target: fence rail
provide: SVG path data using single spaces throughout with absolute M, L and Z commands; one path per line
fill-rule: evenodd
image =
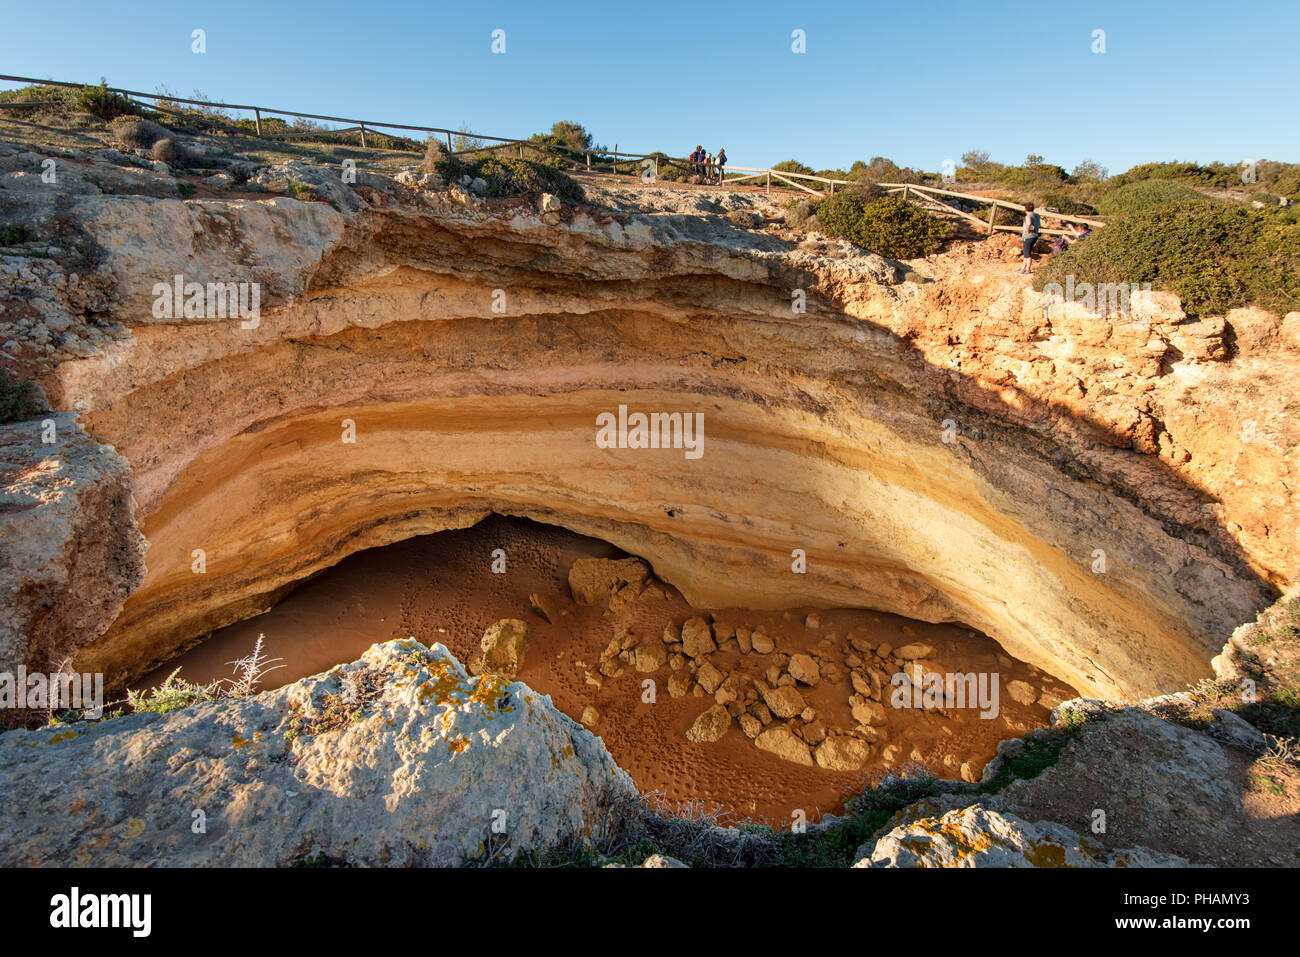
M 657 176 L 662 162 L 688 173 L 694 172 L 686 160 L 667 158 L 662 154 L 641 154 L 610 150 L 577 149 L 515 138 L 502 137 L 445 128 L 349 118 L 259 106 L 226 103 L 103 86 L 106 91 L 125 97 L 140 106 L 192 120 L 199 119 L 216 128 L 232 128 L 213 117 L 195 117 L 193 113 L 183 113 L 162 104 L 189 104 L 212 110 L 233 110 L 252 114 L 257 135 L 263 139 L 287 140 L 312 136 L 358 134 L 362 148 L 368 148 L 366 134 L 380 130 L 402 130 L 444 135 L 449 155 L 464 155 L 514 148 L 522 159 L 525 149 L 553 155 L 579 168 L 596 170 L 607 165 L 617 175 L 620 157 L 635 162 L 653 161 Z M 904 200 L 961 217 L 986 228 L 990 236 L 996 231 L 1019 231 L 1020 226 L 996 224 L 997 209 L 1004 208 L 1024 215 L 1026 207 L 1008 201 L 917 184 L 879 183 L 890 194 L 901 194 Z M 834 193 L 836 186 L 855 186 L 855 181 L 773 169 L 725 166 L 725 176 L 716 184 L 725 187 L 764 177 L 766 190 L 770 193 L 774 177 L 781 184 L 820 197 Z M 347 124 L 345 128 L 263 133 L 262 114 Z M 83 89 L 100 85 L 0 74 L 0 81 Z M 939 197 L 950 197 L 991 204 L 987 222 Z M 1091 226 L 1105 226 L 1100 220 L 1041 210 L 1041 216 L 1065 223 L 1081 223 Z M 453 137 L 491 144 L 453 152 Z M 35 107 L 53 104 L 27 101 L 0 104 L 9 108 Z M 1043 234 L 1061 234 L 1066 230 L 1042 229 Z M 804 183 L 822 184 L 821 190 Z M 581 152 L 583 160 L 574 159 Z M 737 171 L 746 175 L 732 176 Z

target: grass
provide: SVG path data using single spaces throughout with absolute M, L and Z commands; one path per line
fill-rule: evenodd
M 170 713 L 197 703 L 225 698 L 241 698 L 254 694 L 256 686 L 266 674 L 285 666 L 271 664 L 281 659 L 268 659 L 263 652 L 264 636 L 259 635 L 251 655 L 228 663 L 235 666 L 235 677 L 227 679 L 218 679 L 203 685 L 189 682 L 179 677 L 180 667 L 173 671 L 160 686 L 140 691 L 128 690 L 126 702 L 132 713 Z

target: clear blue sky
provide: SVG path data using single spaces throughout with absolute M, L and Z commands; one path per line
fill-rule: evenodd
M 1300 160 L 1300 0 L 1254 0 L 1230 5 L 1202 0 L 891 2 L 602 2 L 421 3 L 402 0 L 295 3 L 257 2 L 1 2 L 0 73 L 88 81 L 153 92 L 162 83 L 181 96 L 198 89 L 212 99 L 387 121 L 476 130 L 498 136 L 526 136 L 564 118 L 582 123 L 606 146 L 684 154 L 701 141 L 711 152 L 724 145 L 734 165 L 763 166 L 792 157 L 818 168 L 846 167 L 854 160 L 883 154 L 904 165 L 933 170 L 971 148 L 987 149 L 995 160 L 1018 163 L 1031 151 L 1069 169 L 1088 156 L 1115 172 L 1149 160 Z M 207 53 L 191 52 L 191 31 L 205 29 Z M 492 30 L 505 30 L 506 54 L 491 53 Z M 807 53 L 791 52 L 794 29 L 805 30 Z M 1105 30 L 1106 53 L 1092 53 L 1095 29 Z

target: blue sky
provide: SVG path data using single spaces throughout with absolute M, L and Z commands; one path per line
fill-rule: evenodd
M 153 92 L 162 83 L 180 96 L 199 90 L 213 99 L 376 120 L 460 128 L 506 137 L 526 136 L 564 118 L 582 123 L 606 146 L 683 154 L 702 141 L 711 152 L 724 145 L 733 165 L 761 167 L 793 157 L 817 168 L 840 167 L 878 154 L 929 171 L 975 147 L 1016 164 L 1032 151 L 1068 169 L 1089 157 L 1116 172 L 1149 160 L 1236 161 L 1263 158 L 1300 162 L 1300 70 L 1294 45 L 1300 36 L 1300 0 L 1258 0 L 1230 5 L 1199 0 L 1103 2 L 797 2 L 567 2 L 421 3 L 404 0 L 299 3 L 65 2 L 55 5 L 3 0 L 0 73 L 88 81 Z M 191 52 L 192 30 L 206 30 L 207 53 Z M 505 30 L 506 53 L 490 52 L 494 29 Z M 793 54 L 791 33 L 805 30 L 807 53 Z M 1105 30 L 1106 53 L 1092 53 L 1094 30 Z

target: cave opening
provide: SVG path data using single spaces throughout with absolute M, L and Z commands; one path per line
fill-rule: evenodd
M 279 666 L 265 675 L 258 690 L 269 690 L 357 659 L 373 643 L 410 637 L 444 645 L 467 667 L 482 655 L 481 639 L 493 623 L 512 618 L 527 623 L 527 647 L 514 677 L 551 698 L 557 708 L 598 735 L 641 790 L 666 806 L 718 809 L 733 819 L 788 825 L 793 815 L 816 821 L 883 774 L 923 769 L 940 778 L 976 780 L 1001 741 L 1047 725 L 1053 705 L 1076 695 L 1071 686 L 1005 652 L 993 639 L 961 624 L 933 624 L 862 608 L 797 607 L 774 610 L 693 607 L 673 585 L 650 575 L 588 605 L 576 600 L 569 579 L 576 562 L 590 569 L 636 557 L 607 542 L 558 526 L 495 513 L 467 528 L 437 532 L 354 553 L 297 586 L 265 613 L 228 625 L 131 684 L 137 688 L 157 687 L 177 668 L 184 679 L 201 684 L 231 676 L 233 662 L 249 654 L 259 636 Z

